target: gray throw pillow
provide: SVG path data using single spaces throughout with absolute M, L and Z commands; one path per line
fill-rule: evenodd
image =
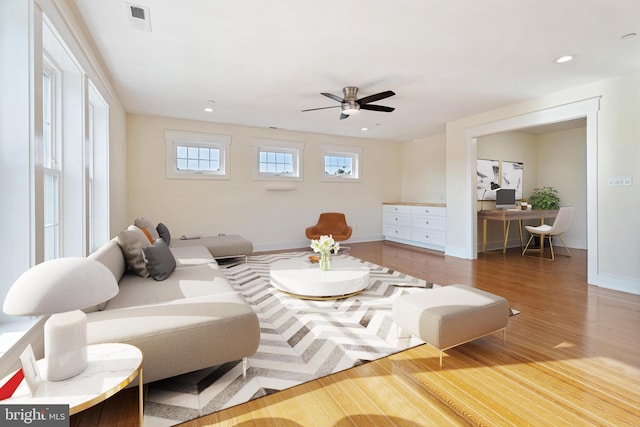
M 169 277 L 176 267 L 176 262 L 174 257 L 166 243 L 161 238 L 155 241 L 154 246 L 149 246 L 142 249 L 149 274 L 156 280 L 161 281 Z
M 154 241 L 161 237 L 159 235 L 156 230 L 155 225 L 149 220 L 143 217 L 141 217 L 134 220 L 134 225 L 140 228 L 143 228 L 148 232 L 152 239 L 150 240 Z
M 167 245 L 170 245 L 171 237 L 170 233 L 167 227 L 163 223 L 159 223 L 156 228 L 156 230 L 161 238 L 165 241 Z
M 129 270 L 142 277 L 149 277 L 149 272 L 144 261 L 142 249 L 149 245 L 149 241 L 140 230 L 132 229 L 128 229 L 119 233 L 116 238 L 117 242 L 121 249 L 126 260 L 127 264 Z

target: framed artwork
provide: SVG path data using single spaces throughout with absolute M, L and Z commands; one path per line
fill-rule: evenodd
M 502 188 L 514 189 L 516 190 L 515 195 L 516 200 L 522 200 L 522 192 L 523 186 L 522 182 L 523 178 L 523 162 L 501 161 L 501 180 L 500 184 Z
M 495 190 L 497 189 L 496 185 L 499 185 L 500 177 L 500 161 L 498 160 L 477 159 L 477 200 L 496 200 L 496 195 Z

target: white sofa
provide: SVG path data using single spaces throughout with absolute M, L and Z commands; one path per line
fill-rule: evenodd
M 177 266 L 165 280 L 155 280 L 151 277 L 144 277 L 132 272 L 117 237 L 89 256 L 105 264 L 118 280 L 119 293 L 101 307 L 87 310 L 89 344 L 109 342 L 129 343 L 140 348 L 144 356 L 143 379 L 145 383 L 241 359 L 246 367 L 246 358 L 256 352 L 260 338 L 260 330 L 257 316 L 241 295 L 231 287 L 209 250 L 194 240 L 192 246 L 169 247 Z

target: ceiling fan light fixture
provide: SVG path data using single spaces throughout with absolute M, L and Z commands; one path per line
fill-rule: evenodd
M 354 86 L 348 86 L 343 88 L 344 98 L 338 96 L 327 92 L 321 92 L 322 95 L 340 103 L 340 105 L 331 106 L 307 109 L 303 109 L 302 112 L 321 110 L 340 107 L 342 112 L 339 117 L 341 120 L 346 119 L 362 110 L 385 112 L 393 112 L 396 108 L 373 104 L 372 103 L 395 95 L 395 92 L 389 90 L 360 98 L 357 96 L 358 88 Z
M 342 105 L 342 113 L 346 115 L 352 115 L 358 113 L 360 110 L 360 106 L 357 102 L 353 101 L 348 101 L 350 102 L 344 102 Z

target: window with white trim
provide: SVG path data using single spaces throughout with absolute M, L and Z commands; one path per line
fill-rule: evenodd
M 254 155 L 254 180 L 285 180 L 302 181 L 302 157 L 304 145 L 302 142 L 277 140 L 270 139 L 256 138 L 253 141 Z
M 322 174 L 322 181 L 360 182 L 360 165 L 361 147 L 339 146 L 321 144 Z
M 93 83 L 89 80 L 88 102 L 89 106 L 87 121 L 88 125 L 88 135 L 85 146 L 85 158 L 87 162 L 87 181 L 88 201 L 87 205 L 88 237 L 89 252 L 93 252 L 110 240 L 109 224 L 109 106 Z
M 60 198 L 61 164 L 59 160 L 60 154 L 57 133 L 56 119 L 58 92 L 56 84 L 59 80 L 60 73 L 48 60 L 43 68 L 43 138 L 42 143 L 43 165 L 43 209 L 44 231 L 44 261 L 57 258 L 61 255 Z
M 179 131 L 165 130 L 166 150 L 166 174 L 167 178 L 188 179 L 229 179 L 229 147 L 231 143 L 231 136 L 207 133 Z

